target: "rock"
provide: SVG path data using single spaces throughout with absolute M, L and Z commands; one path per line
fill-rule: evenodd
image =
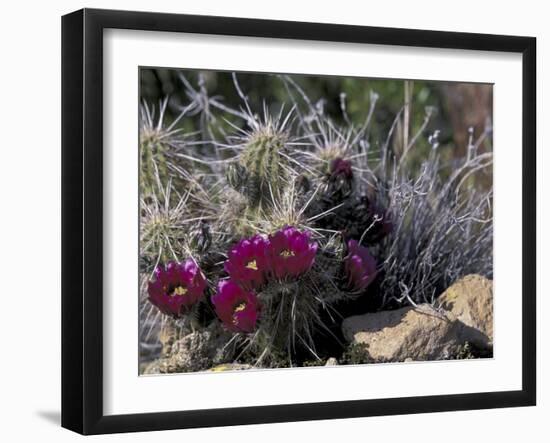
M 182 334 L 182 330 L 181 326 L 177 324 L 175 320 L 171 318 L 167 318 L 164 322 L 161 327 L 159 334 L 159 340 L 162 346 L 161 355 L 164 356 L 169 356 L 172 351 L 172 347 L 175 342 L 180 339 Z
M 396 310 L 379 312 L 350 317 L 344 320 L 342 328 L 345 338 L 354 344 L 363 344 L 367 346 L 367 351 L 372 362 L 395 362 L 449 359 L 454 356 L 463 342 L 463 335 L 464 325 L 460 322 L 450 313 L 435 311 L 430 305 L 424 304 L 417 308 L 407 307 Z
M 492 347 L 493 341 L 493 282 L 480 275 L 469 275 L 456 282 L 445 291 L 439 298 L 440 307 L 450 312 L 459 320 L 469 327 L 465 329 L 465 340 L 481 348 L 488 348 Z
M 254 367 L 248 364 L 230 363 L 226 363 L 224 364 L 218 365 L 208 370 L 210 372 L 215 372 L 236 371 L 254 369 L 252 368 Z
M 204 330 L 192 332 L 172 342 L 169 353 L 149 364 L 144 371 L 145 374 L 175 373 L 180 372 L 192 372 L 206 370 L 217 364 L 223 362 L 225 356 L 224 345 L 230 340 L 230 335 L 219 326 L 214 323 L 212 326 Z
M 163 373 L 162 371 L 161 373 L 162 361 L 165 359 L 157 359 L 145 365 L 145 366 L 142 372 L 143 375 L 157 375 Z
M 338 366 L 338 360 L 336 358 L 332 357 L 327 359 L 325 366 Z

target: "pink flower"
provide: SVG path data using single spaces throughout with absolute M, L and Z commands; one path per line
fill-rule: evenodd
M 377 273 L 375 260 L 370 253 L 368 249 L 359 245 L 357 241 L 352 239 L 348 241 L 348 254 L 345 260 L 345 269 L 348 279 L 348 286 L 354 291 L 362 291 L 366 289 L 374 279 Z
M 253 237 L 239 241 L 228 253 L 228 259 L 223 266 L 232 280 L 244 288 L 249 289 L 255 289 L 261 286 L 265 281 L 265 274 L 268 267 L 268 258 L 267 256 L 269 241 L 260 235 L 255 235 Z
M 191 259 L 187 259 L 184 263 L 170 262 L 165 266 L 158 266 L 154 272 L 154 280 L 148 282 L 148 289 L 149 301 L 165 314 L 178 317 L 190 309 L 203 295 L 206 288 L 206 281 L 204 276 L 195 262 Z
M 271 271 L 274 276 L 279 279 L 283 279 L 287 277 L 296 277 L 308 271 L 313 265 L 317 249 L 317 244 L 310 241 L 309 233 L 303 233 L 291 226 L 287 226 L 270 236 L 269 252 Z
M 352 169 L 351 162 L 340 157 L 336 157 L 338 158 L 333 159 L 330 165 L 330 172 L 331 178 L 335 179 L 339 177 L 346 179 L 353 179 L 353 173 Z
M 216 313 L 227 329 L 234 332 L 243 332 L 248 333 L 255 330 L 259 315 L 260 306 L 255 292 L 245 290 L 231 280 L 223 280 L 218 283 L 217 293 L 212 298 L 212 302 L 215 308 Z

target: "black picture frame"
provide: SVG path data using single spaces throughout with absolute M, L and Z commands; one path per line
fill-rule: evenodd
M 536 38 L 524 37 L 400 29 L 172 14 L 84 9 L 63 16 L 62 21 L 62 426 L 83 434 L 94 434 L 311 420 L 525 406 L 536 404 L 536 111 Z M 312 403 L 106 416 L 103 412 L 103 302 L 102 295 L 103 275 L 103 146 L 103 87 L 103 30 L 108 28 L 309 40 L 508 52 L 521 54 L 523 67 L 522 130 L 523 231 L 522 286 L 522 389 L 514 391 Z

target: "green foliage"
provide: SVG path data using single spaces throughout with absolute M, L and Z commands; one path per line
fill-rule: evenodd
M 362 364 L 371 363 L 372 360 L 368 352 L 368 346 L 363 343 L 351 343 L 345 350 L 340 360 L 340 364 Z

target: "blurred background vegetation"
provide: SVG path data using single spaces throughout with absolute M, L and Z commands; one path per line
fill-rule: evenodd
M 429 134 L 439 129 L 440 153 L 444 159 L 462 158 L 466 153 L 471 129 L 474 141 L 492 125 L 492 85 L 486 84 L 421 81 L 407 81 L 395 79 L 380 79 L 328 76 L 292 75 L 293 80 L 299 84 L 312 101 L 337 123 L 345 123 L 341 105 L 344 97 L 346 110 L 352 123 L 358 126 L 363 123 L 369 110 L 372 91 L 379 95 L 369 136 L 369 142 L 374 149 L 384 142 L 395 118 L 408 99 L 409 105 L 409 133 L 414 135 L 423 125 L 427 110 L 432 111 L 430 120 L 416 144 L 419 158 L 423 158 L 430 147 L 427 140 Z M 151 105 L 157 105 L 164 98 L 169 97 L 167 121 L 172 120 L 189 101 L 186 95 L 186 88 L 180 78 L 181 74 L 196 88 L 204 87 L 210 96 L 235 109 L 243 105 L 238 95 L 230 72 L 181 70 L 175 69 L 142 68 L 140 77 L 141 99 Z M 247 95 L 254 110 L 261 111 L 263 101 L 276 111 L 284 103 L 290 109 L 289 96 L 284 84 L 277 75 L 249 73 L 238 73 L 238 79 L 243 92 Z M 492 149 L 492 137 L 488 135 L 480 146 L 478 153 Z M 198 130 L 199 122 L 184 118 L 187 131 Z M 392 142 L 395 149 L 399 149 L 401 131 L 397 130 Z M 229 124 L 226 129 L 231 132 Z

